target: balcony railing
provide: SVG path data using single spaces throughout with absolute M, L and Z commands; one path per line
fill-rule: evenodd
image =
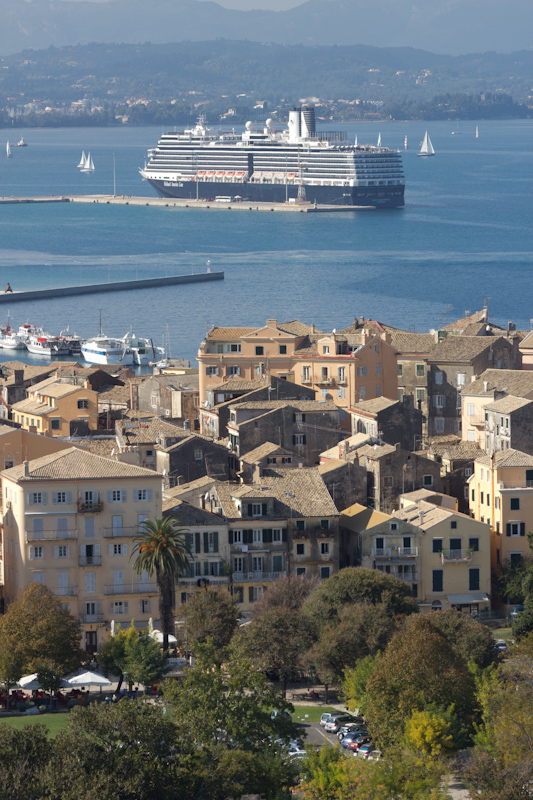
M 79 556 L 79 567 L 96 566 L 102 566 L 102 560 L 101 556 Z
M 103 509 L 103 502 L 100 500 L 92 502 L 86 502 L 78 501 L 78 513 L 100 513 Z
M 335 528 L 330 528 L 312 527 L 301 530 L 299 529 L 289 529 L 293 539 L 308 539 L 313 536 L 320 538 L 335 538 Z
M 391 548 L 372 548 L 372 558 L 391 558 L 391 554 L 392 552 Z
M 64 597 L 74 597 L 78 595 L 78 587 L 71 586 L 73 587 L 60 587 L 52 588 L 52 592 L 57 596 Z
M 419 578 L 419 574 L 414 572 L 409 573 L 395 573 L 392 575 L 396 578 L 405 582 L 418 582 Z
M 442 563 L 451 563 L 468 562 L 472 560 L 472 552 L 474 552 L 470 550 L 456 549 L 449 550 L 443 550 L 441 553 L 441 557 Z
M 520 489 L 533 488 L 533 480 L 524 480 L 523 482 L 514 484 L 499 482 L 499 489 Z
M 146 594 L 153 594 L 157 593 L 157 583 L 142 583 L 137 585 L 129 584 L 117 584 L 105 585 L 105 595 L 110 595 L 114 596 L 123 595 Z
M 408 547 L 410 548 L 402 547 L 397 548 L 398 557 L 402 558 L 409 557 L 418 557 L 418 547 Z
M 130 538 L 138 534 L 139 530 L 135 527 L 117 527 L 113 528 L 104 528 L 104 538 Z
M 207 581 L 211 584 L 227 584 L 229 579 L 228 576 L 200 575 L 202 576 L 194 576 L 180 577 L 177 581 L 177 585 L 196 585 L 200 581 Z
M 391 547 L 387 548 L 372 548 L 372 558 L 382 558 L 391 559 L 412 557 L 413 558 L 418 557 L 418 547 L 413 547 L 409 548 L 403 547 Z
M 237 572 L 233 573 L 233 582 L 258 581 L 267 581 L 276 580 L 284 574 L 283 572 L 248 571 L 250 572 Z
M 44 530 L 40 531 L 30 530 L 25 530 L 25 539 L 26 543 L 37 541 L 68 540 L 76 539 L 78 534 L 76 530 Z
M 80 619 L 81 623 L 86 624 L 100 623 L 104 621 L 104 616 L 101 612 L 97 614 L 90 614 L 80 615 Z

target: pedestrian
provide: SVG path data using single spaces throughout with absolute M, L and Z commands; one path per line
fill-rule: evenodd
M 5 291 L 5 293 L 12 293 L 13 291 L 11 287 L 9 282 L 8 281 Z

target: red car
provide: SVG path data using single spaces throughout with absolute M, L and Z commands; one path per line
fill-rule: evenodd
M 354 739 L 356 740 L 351 741 L 346 745 L 346 749 L 356 752 L 362 745 L 366 744 L 371 743 L 372 740 L 370 736 L 364 736 Z

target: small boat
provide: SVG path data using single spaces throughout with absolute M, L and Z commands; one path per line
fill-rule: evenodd
M 90 173 L 95 171 L 95 168 L 90 152 L 89 152 L 86 158 L 84 166 L 81 168 L 81 172 L 86 173 Z
M 133 352 L 128 348 L 126 338 L 120 338 L 108 337 L 101 334 L 87 340 L 81 347 L 81 352 L 84 359 L 87 363 L 104 364 L 113 364 L 132 365 L 136 363 L 134 359 Z
M 7 141 L 6 148 L 6 154 L 7 158 L 11 158 L 12 156 L 12 154 L 9 141 Z
M 381 133 L 378 134 L 377 147 L 381 147 L 382 146 L 381 137 Z
M 70 334 L 68 327 L 65 331 L 60 331 L 59 338 L 63 340 L 67 349 L 69 353 L 80 355 L 82 346 L 85 341 L 86 340 L 75 333 Z
M 408 141 L 407 136 L 406 134 L 404 141 L 404 149 L 407 149 L 408 147 Z
M 427 157 L 436 155 L 434 149 L 427 131 L 426 131 L 421 147 L 420 152 L 416 155 L 423 156 Z
M 131 338 L 123 337 L 127 342 L 128 347 L 133 353 L 134 363 L 138 365 L 149 365 L 152 360 L 161 360 L 165 355 L 165 349 L 162 347 L 156 347 L 153 343 L 152 339 L 139 338 L 132 335 Z
M 41 355 L 49 357 L 62 355 L 66 355 L 70 352 L 66 344 L 65 340 L 60 337 L 51 335 L 40 329 L 39 335 L 30 335 L 26 343 L 26 347 L 29 352 L 37 355 Z
M 28 144 L 21 136 L 21 138 L 19 141 L 19 142 L 13 144 L 12 147 L 26 147 L 29 145 Z
M 475 137 L 476 139 L 479 138 L 479 129 L 477 125 L 476 124 Z
M 82 155 L 81 156 L 80 161 L 77 166 L 78 168 L 82 169 L 85 165 L 86 157 L 84 151 L 82 151 Z
M 0 346 L 7 350 L 22 350 L 26 349 L 26 345 L 24 340 L 20 336 L 10 329 L 6 329 L 4 333 L 0 337 Z

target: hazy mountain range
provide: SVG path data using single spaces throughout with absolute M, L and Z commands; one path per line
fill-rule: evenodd
M 91 42 L 111 42 L 118 43 L 204 41 L 219 38 L 291 44 L 347 45 L 360 44 L 382 47 L 414 47 L 438 53 L 455 55 L 491 51 L 506 53 L 531 48 L 531 32 L 533 28 L 533 0 L 427 0 L 311 0 L 287 11 L 241 11 L 226 9 L 215 3 L 196 0 L 114 0 L 99 2 L 59 0 L 2 0 L 0 11 L 0 55 L 15 53 L 27 48 L 37 49 Z

